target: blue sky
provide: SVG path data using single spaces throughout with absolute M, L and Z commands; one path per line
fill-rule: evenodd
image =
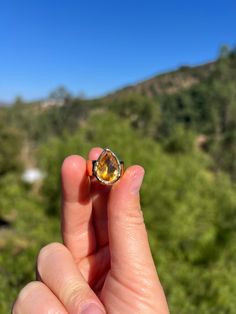
M 62 0 L 44 0 L 38 1 L 20 0 L 1 0 L 0 5 L 0 100 L 10 101 L 19 94 L 28 100 L 47 96 L 50 91 L 60 85 L 64 85 L 76 95 L 83 91 L 87 97 L 100 96 L 127 84 L 134 83 L 158 73 L 172 69 L 184 64 L 194 65 L 214 59 L 217 55 L 220 45 L 226 43 L 231 46 L 236 46 L 236 0 L 215 1 L 207 0 L 190 1 L 124 0 L 115 1 L 109 0 Z

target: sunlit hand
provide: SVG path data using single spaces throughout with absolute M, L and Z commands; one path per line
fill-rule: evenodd
M 155 269 L 150 250 L 142 213 L 140 209 L 139 193 L 144 173 L 143 168 L 139 166 L 132 166 L 127 169 L 121 179 L 111 188 L 100 184 L 95 180 L 90 180 L 86 173 L 86 162 L 81 156 L 71 156 L 65 159 L 62 168 L 62 233 L 64 244 L 54 243 L 48 245 L 40 251 L 37 265 L 38 281 L 30 283 L 20 292 L 13 309 L 13 314 L 75 313 L 93 314 L 104 313 L 120 314 L 133 313 L 147 314 L 151 313 L 164 314 L 169 313 L 165 297 Z M 89 159 L 93 160 L 98 158 L 102 150 L 94 147 L 89 154 Z

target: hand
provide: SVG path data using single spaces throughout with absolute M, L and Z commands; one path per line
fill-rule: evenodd
M 139 193 L 144 174 L 143 168 L 139 166 L 132 166 L 127 169 L 121 179 L 110 188 L 100 184 L 94 179 L 90 180 L 86 173 L 86 162 L 81 156 L 71 156 L 66 158 L 62 166 L 62 234 L 64 245 L 57 243 L 52 243 L 41 249 L 38 258 L 37 269 L 39 281 L 28 284 L 20 293 L 13 307 L 13 314 L 76 313 L 93 314 L 104 313 L 136 313 L 149 314 L 153 313 L 164 314 L 169 313 L 164 293 L 158 278 L 150 250 L 142 213 L 140 208 Z M 88 155 L 91 160 L 97 159 L 101 152 L 101 148 L 93 148 Z

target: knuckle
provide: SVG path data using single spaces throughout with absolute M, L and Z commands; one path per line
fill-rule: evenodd
M 64 298 L 62 299 L 66 300 L 66 303 L 69 304 L 75 309 L 79 308 L 81 301 L 82 300 L 86 299 L 88 294 L 88 290 L 84 284 L 84 283 L 73 279 L 72 280 L 68 280 L 66 284 L 64 285 L 62 293 L 64 296 Z
M 137 227 L 140 226 L 144 226 L 144 218 L 142 210 L 139 208 L 137 209 L 136 207 L 135 209 L 127 206 L 125 210 L 126 211 L 119 210 L 114 216 L 115 220 L 117 224 L 122 225 L 127 228 Z
M 27 301 L 34 291 L 36 291 L 43 286 L 43 283 L 37 281 L 33 281 L 33 282 L 28 283 L 20 292 L 17 297 L 13 305 L 12 312 L 12 314 L 18 314 L 22 313 L 22 310 L 23 306 Z
M 127 211 L 127 217 L 126 215 L 127 224 L 130 225 L 136 225 L 134 226 L 144 225 L 144 219 L 143 212 L 139 209 L 137 210 L 133 210 Z

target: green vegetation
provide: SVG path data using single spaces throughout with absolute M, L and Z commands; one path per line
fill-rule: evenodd
M 88 101 L 74 98 L 63 88 L 50 95 L 60 102 L 63 97 L 64 106 L 45 106 L 39 103 L 25 105 L 22 100 L 10 108 L 0 108 L 0 291 L 0 313 L 7 313 L 18 291 L 29 281 L 34 279 L 35 258 L 40 247 L 51 241 L 60 241 L 59 226 L 60 173 L 61 162 L 68 154 L 80 154 L 85 157 L 92 146 L 110 147 L 122 159 L 126 161 L 126 166 L 137 163 L 145 167 L 146 173 L 142 191 L 142 205 L 153 255 L 169 302 L 171 313 L 183 314 L 234 313 L 236 306 L 236 195 L 235 191 L 236 167 L 236 52 L 224 50 L 216 62 L 198 69 L 183 67 L 178 71 L 157 78 L 158 84 L 153 79 L 133 88 L 128 88 L 102 99 Z M 37 164 L 46 174 L 43 184 L 30 186 L 21 181 L 22 168 Z

